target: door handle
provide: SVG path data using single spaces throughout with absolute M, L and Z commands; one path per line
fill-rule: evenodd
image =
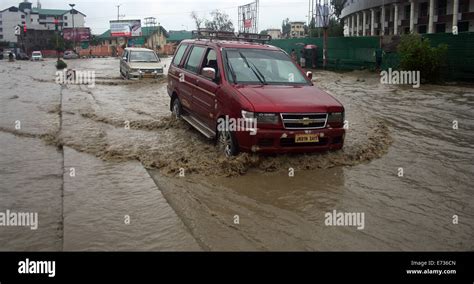
M 196 80 L 195 83 L 196 87 L 198 85 L 200 81 L 198 80 Z

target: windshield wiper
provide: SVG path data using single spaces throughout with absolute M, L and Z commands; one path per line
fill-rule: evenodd
M 265 78 L 258 68 L 252 62 L 252 67 L 246 57 L 239 51 L 239 54 L 243 59 L 249 68 L 250 69 L 251 69 L 260 82 L 264 85 L 267 85 L 266 79 Z
M 228 55 L 226 50 L 225 54 L 226 60 L 227 65 L 232 76 L 233 83 L 235 84 L 237 80 L 236 79 L 236 75 L 229 61 Z

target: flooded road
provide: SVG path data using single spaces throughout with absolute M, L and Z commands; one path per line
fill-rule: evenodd
M 213 144 L 185 123 L 171 119 L 165 80 L 138 82 L 121 80 L 118 75 L 118 59 L 69 60 L 70 69 L 96 71 L 96 87 L 55 84 L 54 61 L 9 63 L 2 61 L 0 65 L 1 101 L 0 126 L 0 212 L 8 210 L 39 212 L 40 226 L 37 231 L 0 227 L 0 250 L 466 250 L 474 249 L 473 155 L 474 129 L 474 88 L 455 86 L 422 86 L 419 90 L 409 87 L 380 85 L 377 75 L 363 72 L 344 73 L 315 72 L 315 84 L 329 92 L 344 104 L 349 125 L 344 150 L 325 154 L 265 156 L 244 153 L 231 160 L 222 157 Z M 365 228 L 360 231 L 354 227 L 325 225 L 325 214 L 334 210 L 345 212 L 364 212 Z M 453 225 L 454 214 L 460 222 Z M 291 167 L 295 176 L 288 175 Z M 453 130 L 453 121 L 459 127 Z

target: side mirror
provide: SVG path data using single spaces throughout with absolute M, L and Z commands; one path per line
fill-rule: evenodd
M 127 57 L 122 57 L 122 60 L 127 61 Z
M 310 71 L 309 70 L 306 74 L 307 78 L 308 77 L 311 81 L 313 77 L 313 73 Z
M 211 80 L 215 80 L 216 76 L 216 70 L 214 68 L 208 67 L 204 67 L 202 71 L 202 75 L 206 78 L 210 79 Z

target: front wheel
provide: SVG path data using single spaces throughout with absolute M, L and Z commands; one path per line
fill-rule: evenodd
M 237 155 L 239 151 L 237 143 L 235 137 L 234 133 L 227 130 L 223 130 L 218 132 L 217 140 L 217 144 L 219 151 L 224 153 L 226 157 L 230 157 L 235 156 Z
M 180 118 L 182 114 L 182 108 L 180 102 L 178 98 L 176 98 L 173 100 L 172 111 L 172 115 L 176 120 L 180 119 Z

